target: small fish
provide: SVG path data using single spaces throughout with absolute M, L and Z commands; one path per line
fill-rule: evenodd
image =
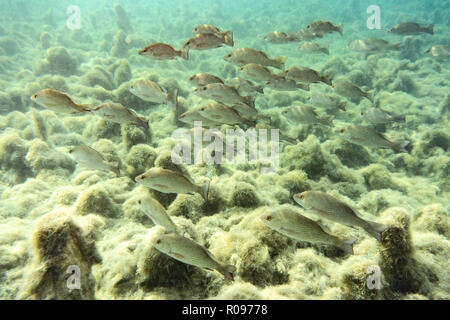
M 268 81 L 275 80 L 279 79 L 279 76 L 272 73 L 268 68 L 258 64 L 252 63 L 243 66 L 239 68 L 239 71 L 242 76 L 242 77 L 257 81 Z
M 370 39 L 356 40 L 352 41 L 348 43 L 348 48 L 355 51 L 368 53 L 366 52 L 368 52 L 388 50 L 399 50 L 403 47 L 401 43 L 395 44 L 391 44 L 387 41 L 383 39 L 369 38 Z
M 298 48 L 301 52 L 311 54 L 317 54 L 324 53 L 328 55 L 329 55 L 329 51 L 328 47 L 323 47 L 316 43 L 312 42 L 303 42 Z
M 379 241 L 381 241 L 382 233 L 387 229 L 386 225 L 362 219 L 358 216 L 358 212 L 343 202 L 326 193 L 317 191 L 307 191 L 294 195 L 294 200 L 305 209 L 310 210 L 314 213 L 323 218 L 339 223 L 352 227 L 359 227 L 363 229 Z
M 177 50 L 168 44 L 162 43 L 155 43 L 150 45 L 139 51 L 139 55 L 149 58 L 157 60 L 169 60 L 177 58 L 175 57 L 180 57 L 186 60 L 189 60 L 188 49 Z
M 420 26 L 418 23 L 412 22 L 406 22 L 397 25 L 390 29 L 389 32 L 400 35 L 416 35 L 422 33 L 427 33 L 433 35 L 434 33 L 433 29 L 435 25 L 431 24 L 429 26 L 425 27 Z
M 286 57 L 281 57 L 272 59 L 268 57 L 266 53 L 255 49 L 249 48 L 241 48 L 234 50 L 225 56 L 224 59 L 229 62 L 234 63 L 240 66 L 250 64 L 258 64 L 262 66 L 269 67 L 273 67 L 282 70 L 284 69 L 285 61 Z
M 152 168 L 144 173 L 135 177 L 135 181 L 142 184 L 147 187 L 163 193 L 178 193 L 183 194 L 190 193 L 199 193 L 207 203 L 208 200 L 209 186 L 209 180 L 205 182 L 202 187 L 193 183 L 185 176 L 177 172 L 171 170 L 160 168 Z
M 218 77 L 210 74 L 204 73 L 200 73 L 192 76 L 188 79 L 191 84 L 196 87 L 201 87 L 211 83 L 219 83 L 223 84 L 223 81 Z
M 320 224 L 298 213 L 292 209 L 284 207 L 263 214 L 260 218 L 263 223 L 270 228 L 284 235 L 299 241 L 303 241 L 318 244 L 323 244 L 336 246 L 348 254 L 353 254 L 353 242 L 356 240 L 348 241 L 344 241 L 341 239 L 324 231 Z
M 208 24 L 202 24 L 193 29 L 193 31 L 191 32 L 198 34 L 221 34 L 222 32 L 219 28 Z
M 169 92 L 158 84 L 157 83 L 147 79 L 140 79 L 131 84 L 129 91 L 143 100 L 155 103 L 163 104 L 167 104 L 175 110 L 177 109 L 177 99 L 178 91 L 179 90 L 175 89 Z
M 31 97 L 31 100 L 35 102 L 41 106 L 49 109 L 53 111 L 61 113 L 74 114 L 89 114 L 92 112 L 87 107 L 87 105 L 75 103 L 68 95 L 64 93 L 57 90 L 51 89 L 45 89 L 38 92 Z
M 328 33 L 337 32 L 342 36 L 343 34 L 343 23 L 342 23 L 337 26 L 333 25 L 334 24 L 328 21 L 318 20 L 313 22 L 306 27 L 306 30 L 317 33 L 324 34 Z
M 405 121 L 405 116 L 403 115 L 396 116 L 389 112 L 379 108 L 369 108 L 362 112 L 361 111 L 361 116 L 362 116 L 369 122 L 375 124 L 382 124 L 395 122 L 404 123 Z
M 331 80 L 329 76 L 322 76 L 316 71 L 310 68 L 301 66 L 293 66 L 282 73 L 286 78 L 305 83 L 315 83 L 322 82 L 331 85 Z
M 191 50 L 204 50 L 222 47 L 223 44 L 233 47 L 234 46 L 233 37 L 233 32 L 229 31 L 223 34 L 218 34 L 210 33 L 198 34 L 190 39 L 184 44 L 184 48 L 188 48 Z
M 359 101 L 363 98 L 367 98 L 369 101 L 373 102 L 373 97 L 371 93 L 367 92 L 365 92 L 357 86 L 347 81 L 341 81 L 333 83 L 331 87 L 335 90 L 334 91 L 340 95 L 350 99 Z
M 176 233 L 181 235 L 178 226 L 174 223 L 164 207 L 156 200 L 149 196 L 139 198 L 138 202 L 141 210 L 152 220 L 154 224 L 162 226 L 170 232 Z
M 428 54 L 430 54 L 430 55 L 438 60 L 446 61 L 450 60 L 450 46 L 448 45 L 435 45 L 425 52 Z
M 161 252 L 175 259 L 184 263 L 209 270 L 216 270 L 229 280 L 233 280 L 233 274 L 237 269 L 231 265 L 226 265 L 219 262 L 216 259 L 206 248 L 187 238 L 173 233 L 165 234 L 157 237 L 152 241 L 152 245 Z
M 204 117 L 200 114 L 200 109 L 202 108 L 195 108 L 197 109 L 190 110 L 180 115 L 179 120 L 184 123 L 191 125 L 194 125 L 195 120 L 196 121 L 200 121 L 202 122 L 202 126 L 209 127 L 214 127 L 219 125 L 221 124 L 217 121 L 213 121 Z
M 251 121 L 256 120 L 256 119 L 258 116 L 258 110 L 254 107 L 244 104 L 236 104 L 232 106 L 234 110 L 236 110 L 241 116 L 242 117 L 250 120 Z
M 299 89 L 307 91 L 309 91 L 309 84 L 299 83 L 298 83 L 294 80 L 286 78 L 282 76 L 281 76 L 277 78 L 266 82 L 265 85 L 270 88 L 275 90 L 284 91 L 295 91 Z
M 265 40 L 270 43 L 275 44 L 283 44 L 291 42 L 297 40 L 295 36 L 291 34 L 283 32 L 278 31 L 274 31 L 269 33 L 264 36 L 264 40 Z
M 316 32 L 312 32 L 311 30 L 307 30 L 304 29 L 291 33 L 291 36 L 295 38 L 298 41 L 308 41 L 313 40 L 317 38 L 323 38 L 323 37 L 322 33 Z
M 290 107 L 282 111 L 282 114 L 287 117 L 290 121 L 298 123 L 302 123 L 312 125 L 316 124 L 328 126 L 332 126 L 332 121 L 329 119 L 320 116 L 310 107 L 302 105 Z
M 310 103 L 315 106 L 327 109 L 337 109 L 335 108 L 345 111 L 346 109 L 346 102 L 344 101 L 340 101 L 338 98 L 319 92 L 316 91 L 311 93 L 309 100 Z
M 236 88 L 241 95 L 247 95 L 249 96 L 258 93 L 264 94 L 264 87 L 262 86 L 255 85 L 249 81 L 245 79 L 237 77 L 234 78 L 230 79 L 229 79 L 225 81 L 225 84 L 232 87 Z
M 83 165 L 88 168 L 96 170 L 107 171 L 113 171 L 118 177 L 120 174 L 119 165 L 115 166 L 106 162 L 106 161 L 102 154 L 90 147 L 85 145 L 81 145 L 79 146 L 75 146 L 69 149 L 68 152 L 72 157 L 75 161 Z
M 122 124 L 132 124 L 139 125 L 149 130 L 149 122 L 146 118 L 136 115 L 134 111 L 125 107 L 119 103 L 108 102 L 100 105 L 92 110 L 90 111 L 94 114 L 112 122 Z
M 229 125 L 234 125 L 245 124 L 250 126 L 254 126 L 254 122 L 252 122 L 242 117 L 234 108 L 222 104 L 216 103 L 212 103 L 214 104 L 209 104 L 205 106 L 200 109 L 200 115 L 208 119 Z
M 405 148 L 410 142 L 406 140 L 396 141 L 391 141 L 382 134 L 370 127 L 365 126 L 353 125 L 348 126 L 337 131 L 343 136 L 343 138 L 351 142 L 359 145 L 368 147 L 387 148 L 393 149 L 396 153 L 407 153 L 407 150 Z
M 246 97 L 240 96 L 239 92 L 233 87 L 228 86 L 224 84 L 217 83 L 213 83 L 202 87 L 194 89 L 194 92 L 201 96 L 208 99 L 212 99 L 218 102 L 225 104 L 245 104 L 254 107 L 254 101 L 253 97 Z

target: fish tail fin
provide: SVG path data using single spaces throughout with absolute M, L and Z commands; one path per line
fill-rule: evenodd
M 393 116 L 393 118 L 392 118 L 395 122 L 404 123 L 405 123 L 406 119 L 405 115 L 396 115 L 398 116 Z
M 363 229 L 380 242 L 382 241 L 382 233 L 388 229 L 388 226 L 384 224 L 379 223 L 370 221 L 366 221 L 366 225 Z
M 150 128 L 149 124 L 149 120 L 144 117 L 139 117 L 139 118 L 142 122 L 142 126 L 147 130 L 151 129 Z
M 319 118 L 320 123 L 323 125 L 332 127 L 333 125 L 333 118 L 331 117 L 324 117 L 326 116 Z
M 234 281 L 234 274 L 236 270 L 236 267 L 232 265 L 224 265 L 226 266 L 222 266 L 218 271 L 225 277 L 225 279 L 229 280 Z
M 399 140 L 394 142 L 393 143 L 393 148 L 395 152 L 400 153 L 408 153 L 408 151 L 404 148 L 409 145 L 410 141 L 406 140 Z
M 428 33 L 432 35 L 434 35 L 434 24 L 431 24 L 425 28 L 425 31 Z
M 402 50 L 403 46 L 403 44 L 402 43 L 398 43 L 396 44 L 392 44 L 390 48 L 393 50 L 399 51 Z
M 234 46 L 234 42 L 233 33 L 231 30 L 229 31 L 224 32 L 224 43 L 229 46 L 233 47 Z
M 175 89 L 171 91 L 167 94 L 168 105 L 176 112 L 176 111 L 178 107 L 178 100 L 177 102 L 178 94 L 178 89 Z
M 322 49 L 322 52 L 328 55 L 329 55 L 329 47 L 326 47 Z
M 320 81 L 326 84 L 331 86 L 332 84 L 332 78 L 330 76 L 326 75 L 325 76 L 321 76 L 319 81 Z
M 356 238 L 346 241 L 343 241 L 337 246 L 346 253 L 352 255 L 354 254 L 353 249 L 353 245 L 356 240 Z
M 89 110 L 90 104 L 77 104 L 77 106 L 80 112 L 88 114 L 92 114 L 92 112 L 90 108 Z
M 264 94 L 264 86 L 260 85 L 261 86 L 254 86 L 254 89 L 259 93 Z
M 244 98 L 247 105 L 253 108 L 255 108 L 255 101 L 254 97 L 250 96 L 248 96 L 244 97 Z
M 285 69 L 285 65 L 286 57 L 284 56 L 281 57 L 273 59 L 274 65 L 274 67 L 280 69 L 280 70 L 284 70 Z
M 210 181 L 208 178 L 208 180 L 204 182 L 204 183 L 200 188 L 200 193 L 202 196 L 205 202 L 208 202 L 208 199 L 210 187 Z
M 365 93 L 365 97 L 373 103 L 374 101 L 374 95 L 376 93 L 372 90 L 370 91 L 369 91 Z
M 337 27 L 337 31 L 341 34 L 339 35 L 343 36 L 343 23 L 339 24 Z
M 298 88 L 306 91 L 310 91 L 310 87 L 309 84 L 299 83 L 297 83 L 296 86 Z
M 180 57 L 186 60 L 189 60 L 189 47 L 184 47 L 186 48 L 182 48 L 179 52 L 180 52 Z
M 110 167 L 112 172 L 113 172 L 118 176 L 120 176 L 120 164 L 119 162 L 115 165 L 111 164 Z

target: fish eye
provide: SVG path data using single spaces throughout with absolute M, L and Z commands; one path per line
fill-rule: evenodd
M 304 200 L 305 196 L 302 194 L 301 196 L 300 194 L 300 199 L 303 200 Z
M 161 240 L 159 238 L 157 241 L 156 239 L 156 244 L 160 244 L 161 242 Z
M 193 80 L 195 77 L 195 75 L 194 75 L 190 77 L 189 80 Z
M 361 112 L 361 114 L 360 112 L 361 116 L 365 113 Z
M 138 203 L 141 204 L 143 202 L 140 200 L 138 200 Z
M 341 133 L 342 133 L 346 130 L 343 128 L 339 130 L 340 132 Z
M 192 41 L 189 41 L 185 44 L 189 45 L 191 42 Z
M 71 149 L 67 152 L 70 154 L 74 153 L 73 152 L 73 149 Z
M 203 91 L 207 90 L 207 87 L 203 87 L 202 90 L 205 90 Z
M 268 221 L 272 220 L 272 216 L 270 215 L 269 214 L 266 218 L 267 222 Z

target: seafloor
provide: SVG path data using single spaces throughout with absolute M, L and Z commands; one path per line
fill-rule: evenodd
M 120 14 L 109 1 L 98 1 L 94 8 L 85 13 L 80 30 L 67 30 L 65 6 L 58 4 L 50 10 L 10 6 L 15 10 L 0 26 L 0 299 L 407 299 L 450 299 L 449 265 L 449 138 L 450 75 L 448 62 L 439 61 L 423 53 L 433 45 L 449 43 L 450 13 L 443 0 L 418 12 L 417 3 L 412 1 L 383 12 L 383 30 L 367 30 L 365 6 L 354 0 L 349 7 L 332 13 L 318 2 L 273 1 L 184 4 L 175 0 L 150 4 L 123 5 L 129 17 Z M 344 78 L 363 88 L 374 91 L 377 105 L 395 113 L 406 115 L 406 123 L 379 127 L 391 139 L 409 139 L 408 153 L 358 146 L 341 139 L 335 130 L 346 125 L 364 123 L 359 113 L 372 105 L 366 98 L 357 103 L 347 100 L 347 111 L 319 109 L 319 113 L 334 117 L 334 129 L 288 122 L 280 111 L 296 102 L 307 103 L 310 92 L 281 92 L 269 89 L 257 98 L 256 106 L 282 134 L 299 139 L 296 144 L 281 142 L 278 174 L 260 175 L 260 164 L 226 165 L 174 165 L 169 156 L 175 142 L 169 138 L 178 125 L 168 106 L 146 102 L 129 93 L 130 83 L 144 77 L 156 81 L 168 90 L 178 88 L 180 106 L 187 110 L 206 102 L 193 93 L 187 79 L 195 73 L 206 72 L 227 79 L 237 75 L 237 67 L 222 60 L 231 47 L 190 52 L 190 60 L 151 61 L 136 53 L 151 42 L 162 41 L 180 47 L 192 34 L 192 28 L 203 23 L 209 23 L 234 32 L 235 48 L 250 47 L 265 51 L 272 57 L 287 56 L 286 66 L 305 65 L 337 79 Z M 292 199 L 293 193 L 321 189 L 357 208 L 366 218 L 391 225 L 386 242 L 381 244 L 361 230 L 324 222 L 331 233 L 346 238 L 356 238 L 353 256 L 345 255 L 337 248 L 297 242 L 273 231 L 260 222 L 259 215 L 280 205 L 291 206 L 302 212 Z M 187 236 L 208 248 L 219 261 L 236 265 L 235 282 L 225 281 L 222 275 L 178 262 L 154 249 L 149 239 L 165 230 L 156 226 L 139 209 L 136 198 L 149 193 L 160 200 L 176 223 L 186 231 Z M 33 94 L 47 87 L 68 93 L 76 102 L 97 105 L 109 100 L 121 103 L 150 119 L 150 135 L 138 127 L 115 124 L 93 116 L 67 116 L 42 108 L 29 99 Z M 210 199 L 206 204 L 199 194 L 164 195 L 135 184 L 133 178 L 154 166 L 177 169 L 188 173 L 196 182 L 207 176 L 211 177 Z M 297 44 L 275 45 L 265 42 L 262 37 L 269 31 L 296 31 L 316 19 L 344 22 L 344 35 L 326 35 L 319 43 L 330 46 L 330 55 L 305 55 L 296 50 Z M 76 164 L 67 154 L 67 147 L 84 143 L 91 146 L 112 162 L 118 161 L 123 175 L 119 178 L 111 172 L 93 171 Z M 392 43 L 403 42 L 404 50 L 366 55 L 350 51 L 346 46 L 350 40 L 381 36 Z M 401 37 L 385 32 L 395 24 L 409 20 L 435 24 L 435 34 Z M 66 268 L 75 264 L 81 269 L 81 289 L 68 290 Z M 380 266 L 381 289 L 368 289 L 368 266 Z M 334 93 L 325 84 L 312 84 L 311 91 Z

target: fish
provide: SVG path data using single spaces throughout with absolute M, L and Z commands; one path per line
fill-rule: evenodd
M 343 33 L 343 23 L 340 24 L 336 26 L 332 23 L 328 21 L 318 20 L 309 24 L 306 28 L 306 30 L 317 33 L 324 34 L 335 32 L 338 32 L 342 37 Z
M 162 104 L 166 104 L 175 110 L 177 109 L 177 101 L 178 91 L 179 90 L 175 89 L 169 92 L 158 84 L 157 83 L 147 79 L 139 79 L 130 85 L 130 92 L 143 100 L 150 102 Z
M 332 121 L 327 118 L 321 117 L 315 112 L 313 108 L 303 105 L 296 106 L 290 107 L 282 111 L 282 114 L 287 117 L 287 119 L 293 122 L 313 125 L 316 124 L 328 126 L 332 126 Z
M 234 50 L 226 55 L 223 59 L 227 61 L 241 66 L 243 65 L 252 64 L 252 63 L 267 67 L 273 67 L 282 70 L 284 70 L 285 63 L 286 57 L 282 57 L 271 59 L 273 58 L 269 58 L 267 54 L 261 51 L 252 48 L 244 47 L 246 48 L 241 48 Z
M 176 57 L 180 57 L 186 60 L 189 60 L 189 54 L 188 49 L 177 50 L 169 44 L 161 43 L 155 43 L 145 47 L 144 49 L 140 50 L 138 54 L 144 57 L 157 60 L 172 60 L 176 58 Z
M 340 95 L 350 99 L 359 101 L 363 98 L 365 98 L 372 102 L 373 102 L 373 97 L 371 93 L 367 92 L 364 91 L 357 86 L 347 81 L 341 81 L 337 82 L 334 82 L 331 87 L 332 87 L 334 91 Z
M 155 237 L 152 241 L 152 245 L 161 252 L 173 258 L 186 264 L 206 269 L 211 271 L 215 270 L 222 274 L 227 280 L 233 280 L 234 276 L 233 275 L 236 270 L 235 266 L 220 263 L 208 249 L 187 238 L 174 233 L 168 233 L 170 234 L 165 234 Z
M 296 41 L 308 41 L 313 40 L 317 38 L 323 38 L 323 37 L 322 33 L 316 32 L 309 30 L 302 29 L 295 32 L 291 33 L 291 36 L 294 37 Z
M 218 77 L 210 74 L 204 73 L 199 73 L 190 77 L 188 80 L 193 86 L 197 87 L 201 87 L 211 83 L 219 83 L 223 84 L 224 82 Z
M 57 90 L 51 89 L 45 89 L 38 92 L 31 96 L 31 100 L 43 107 L 59 113 L 74 114 L 91 114 L 91 111 L 86 104 L 78 104 L 73 101 L 71 97 L 64 93 Z
M 149 196 L 145 196 L 138 199 L 138 203 L 141 210 L 152 220 L 155 225 L 160 225 L 166 229 L 170 232 L 182 235 L 177 225 L 173 222 L 171 218 L 168 214 L 166 210 L 158 201 L 153 198 Z
M 425 52 L 438 60 L 446 61 L 450 60 L 450 45 L 436 45 L 434 46 L 433 46 L 428 50 Z
M 253 127 L 255 123 L 247 119 L 242 117 L 235 109 L 222 104 L 217 103 L 213 103 L 205 106 L 200 109 L 200 115 L 208 119 L 229 125 L 234 125 L 245 124 Z
M 76 146 L 72 147 L 67 151 L 70 155 L 76 162 L 81 164 L 88 168 L 96 170 L 107 171 L 111 171 L 120 177 L 119 163 L 115 166 L 109 163 L 107 163 L 103 155 L 94 149 L 88 146 L 83 145 Z
M 391 113 L 380 108 L 369 108 L 359 114 L 364 117 L 364 119 L 373 124 L 382 124 L 395 122 L 404 123 L 405 121 L 405 116 L 403 115 L 394 115 Z
M 309 102 L 313 105 L 319 107 L 329 109 L 336 109 L 336 108 L 341 110 L 344 111 L 346 110 L 346 103 L 345 101 L 341 101 L 337 98 L 333 96 L 331 96 L 327 94 L 315 91 L 316 92 L 312 92 L 309 98 Z
M 200 109 L 202 108 L 197 108 L 187 111 L 180 115 L 179 120 L 182 122 L 193 126 L 195 121 L 200 121 L 202 122 L 202 126 L 208 127 L 212 127 L 217 126 L 222 124 L 220 122 L 211 120 L 204 117 L 200 114 Z
M 306 91 L 310 90 L 309 84 L 299 83 L 298 84 L 295 80 L 289 79 L 283 76 L 281 76 L 277 78 L 266 82 L 265 85 L 266 86 L 272 89 L 282 91 L 295 91 L 299 89 Z
M 246 97 L 240 96 L 239 92 L 233 87 L 228 86 L 224 84 L 217 83 L 213 83 L 202 87 L 194 89 L 194 92 L 200 96 L 208 99 L 212 99 L 220 103 L 227 104 L 245 104 L 254 107 L 254 101 L 253 97 L 248 96 Z
M 190 39 L 184 44 L 184 48 L 188 48 L 190 50 L 204 50 L 222 47 L 223 44 L 233 47 L 234 45 L 233 37 L 233 33 L 230 31 L 223 34 L 206 33 L 198 34 Z
M 272 73 L 268 68 L 258 64 L 253 63 L 249 63 L 239 68 L 239 71 L 243 78 L 246 78 L 251 80 L 260 81 L 267 81 L 276 80 L 280 78 L 281 77 L 277 75 Z
M 298 48 L 301 52 L 311 54 L 318 54 L 323 53 L 329 55 L 329 51 L 328 47 L 323 47 L 316 43 L 312 42 L 305 42 L 301 44 Z
M 428 25 L 430 26 L 423 27 L 418 24 L 419 23 L 411 22 L 404 22 L 406 23 L 401 23 L 395 26 L 389 30 L 389 32 L 394 34 L 401 35 L 416 35 L 422 33 L 427 33 L 433 35 L 434 33 L 434 25 L 432 24 Z
M 356 240 L 345 241 L 333 235 L 326 232 L 319 223 L 304 216 L 297 212 L 297 211 L 287 207 L 282 207 L 275 210 L 271 210 L 261 215 L 260 219 L 265 225 L 274 230 L 297 241 L 303 241 L 316 244 L 323 244 L 335 246 L 339 248 L 348 254 L 353 254 L 353 242 Z
M 203 24 L 194 28 L 192 32 L 198 34 L 221 34 L 222 32 L 219 28 L 208 24 Z
M 359 145 L 368 147 L 385 148 L 389 148 L 393 150 L 398 153 L 407 153 L 405 147 L 409 144 L 409 140 L 391 141 L 382 134 L 378 132 L 374 129 L 370 127 L 357 125 L 350 125 L 340 129 L 339 128 L 338 133 L 342 135 L 343 138 L 351 142 Z
M 145 129 L 149 129 L 149 120 L 143 117 L 136 115 L 135 112 L 119 103 L 107 102 L 102 104 L 91 110 L 93 114 L 101 117 L 112 122 L 122 124 L 133 124 L 141 126 L 145 128 Z
M 234 78 L 226 80 L 225 83 L 227 85 L 236 88 L 241 95 L 253 95 L 257 93 L 265 94 L 264 93 L 264 87 L 262 86 L 255 85 L 251 82 L 245 79 L 237 77 L 234 77 Z
M 381 242 L 383 232 L 387 230 L 388 226 L 383 224 L 363 219 L 360 217 L 358 212 L 345 203 L 326 193 L 318 191 L 307 191 L 294 195 L 293 197 L 296 202 L 306 210 L 310 210 L 317 215 L 322 218 L 352 227 L 359 227 L 363 229 L 373 237 Z
M 265 40 L 270 43 L 275 44 L 283 44 L 298 40 L 297 39 L 293 34 L 278 31 L 274 31 L 269 33 L 264 36 L 264 40 Z
M 352 50 L 359 52 L 368 52 L 388 50 L 399 50 L 403 47 L 401 43 L 395 44 L 391 44 L 387 41 L 383 39 L 371 38 L 366 39 L 350 41 L 347 46 Z
M 182 174 L 171 170 L 160 168 L 152 168 L 144 173 L 135 177 L 135 181 L 151 189 L 153 189 L 163 193 L 175 193 L 186 194 L 199 193 L 207 203 L 208 200 L 209 186 L 209 179 L 202 186 L 195 184 Z
M 332 85 L 331 80 L 329 76 L 322 76 L 316 71 L 310 68 L 301 66 L 293 66 L 286 70 L 282 73 L 286 78 L 305 83 L 315 83 L 322 82 L 329 85 Z

